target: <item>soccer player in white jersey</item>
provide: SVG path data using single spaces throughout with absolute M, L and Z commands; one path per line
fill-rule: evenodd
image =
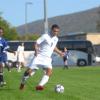
M 24 88 L 26 80 L 30 77 L 28 76 L 32 76 L 32 74 L 35 74 L 36 70 L 38 67 L 42 67 L 44 71 L 44 74 L 41 80 L 37 86 L 36 85 L 36 90 L 42 90 L 44 89 L 44 85 L 48 82 L 50 75 L 51 77 L 52 71 L 52 66 L 51 62 L 52 62 L 51 56 L 54 50 L 56 52 L 61 56 L 63 56 L 63 52 L 59 50 L 56 46 L 56 45 L 58 41 L 58 37 L 57 37 L 60 30 L 59 26 L 55 24 L 53 26 L 52 24 L 51 31 L 49 34 L 46 34 L 46 33 L 41 36 L 36 42 L 35 47 L 35 57 L 32 62 L 30 66 L 25 72 L 22 78 L 20 86 L 20 90 L 22 90 Z
M 24 43 L 22 43 L 18 46 L 17 51 L 17 62 L 18 64 L 17 69 L 19 73 L 21 71 L 21 67 L 25 66 L 24 65 L 24 61 L 25 57 L 24 52 Z

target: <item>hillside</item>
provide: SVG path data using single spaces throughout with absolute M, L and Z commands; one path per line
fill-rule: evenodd
M 49 18 L 49 27 L 51 24 L 55 24 L 55 23 L 59 25 L 61 28 L 61 35 L 68 34 L 66 33 L 73 32 L 94 32 L 98 31 L 96 29 L 96 23 L 99 17 L 98 16 L 98 12 L 100 8 L 94 8 L 84 11 L 71 14 L 59 16 L 51 18 Z M 28 23 L 28 29 L 29 33 L 39 33 L 39 34 L 43 33 L 43 20 L 39 20 L 34 22 Z M 23 34 L 25 33 L 25 25 L 22 25 L 18 27 L 17 28 L 18 33 Z

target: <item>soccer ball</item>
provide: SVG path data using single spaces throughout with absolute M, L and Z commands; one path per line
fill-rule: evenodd
M 57 84 L 55 87 L 55 92 L 59 93 L 63 93 L 64 91 L 64 86 L 60 84 Z

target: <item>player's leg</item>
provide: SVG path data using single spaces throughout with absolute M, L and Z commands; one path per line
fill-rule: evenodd
M 25 67 L 24 62 L 21 62 L 21 68 L 24 68 Z
M 10 73 L 10 67 L 8 65 L 7 55 L 8 54 L 4 53 L 3 60 L 5 66 Z
M 18 54 L 17 59 L 17 71 L 20 72 L 21 70 L 21 58 Z
M 21 61 L 20 60 L 18 68 L 18 72 L 22 71 L 21 70 L 21 68 L 24 68 L 24 63 L 25 62 Z
M 65 68 L 69 69 L 68 68 L 68 63 L 66 58 L 65 64 Z
M 22 78 L 22 82 L 21 83 L 25 84 L 25 81 L 31 76 L 32 70 L 33 69 L 28 68 L 24 73 L 24 74 Z
M 32 69 L 28 68 L 24 73 L 24 76 L 23 74 L 20 86 L 21 91 L 23 89 L 25 84 L 27 80 L 30 76 L 34 75 L 37 69 Z
M 5 66 L 10 73 L 11 71 L 10 67 L 7 60 L 5 63 L 4 61 Z
M 67 68 L 68 70 L 68 66 L 67 59 L 64 59 L 64 69 Z
M 7 61 L 3 63 L 5 63 L 5 66 L 9 72 L 10 69 L 8 65 L 8 62 Z
M 4 84 L 5 82 L 4 83 L 3 71 L 3 65 L 1 61 L 0 64 L 0 86 L 6 85 Z
M 42 78 L 37 87 L 36 86 L 36 90 L 43 90 L 44 89 L 44 85 L 48 82 L 50 75 L 51 77 L 52 72 L 52 68 L 45 68 L 45 73 Z
M 63 69 L 67 68 L 66 67 L 66 57 L 63 58 L 64 65 Z
M 35 73 L 38 69 L 37 64 L 36 65 L 34 60 L 35 59 L 33 59 L 29 66 L 29 67 L 25 72 L 22 78 L 21 82 L 20 89 L 24 89 L 23 88 L 25 84 L 27 79 L 31 76 L 35 74 Z
M 18 65 L 17 71 L 20 72 L 21 70 L 21 62 L 19 60 Z

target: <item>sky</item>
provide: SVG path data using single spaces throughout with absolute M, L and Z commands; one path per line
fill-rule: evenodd
M 10 23 L 11 26 L 18 26 L 24 24 L 25 24 L 25 3 L 27 2 L 31 2 L 31 4 L 27 4 L 27 23 L 36 21 L 44 18 L 44 6 L 43 4 L 44 0 L 0 0 L 0 16 L 1 16 Z M 48 18 L 54 17 L 57 16 L 69 14 L 82 11 L 96 7 L 100 6 L 100 0 L 47 0 L 47 14 Z

